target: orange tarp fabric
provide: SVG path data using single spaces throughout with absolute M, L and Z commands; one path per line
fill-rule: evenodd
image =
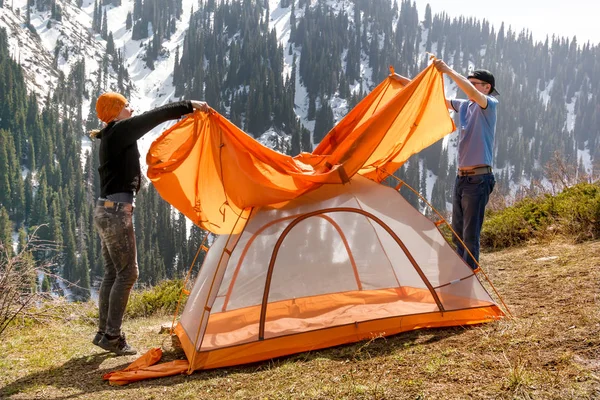
M 413 155 L 456 129 L 446 107 L 442 75 L 432 66 L 428 66 L 405 87 L 391 77 L 385 79 L 332 129 L 312 153 L 303 153 L 294 157 L 284 155 L 263 146 L 216 112 L 196 112 L 173 126 L 153 142 L 147 156 L 148 176 L 162 197 L 199 226 L 217 234 L 232 234 L 241 231 L 252 207 L 271 205 L 291 200 L 324 184 L 346 183 L 356 172 L 378 182 L 385 176 L 377 172 L 384 169 L 391 174 Z
M 108 380 L 111 385 L 125 385 L 132 382 L 152 378 L 156 378 L 180 374 L 185 372 L 189 369 L 189 364 L 187 360 L 177 360 L 166 363 L 155 365 L 162 358 L 162 350 L 154 347 L 123 370 L 108 373 L 103 376 L 103 380 Z

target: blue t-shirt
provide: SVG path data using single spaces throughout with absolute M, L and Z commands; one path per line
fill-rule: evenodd
M 451 104 L 454 109 L 459 115 L 459 134 L 458 157 L 458 167 L 462 168 L 487 165 L 492 167 L 493 159 L 493 149 L 496 126 L 498 100 L 495 97 L 487 96 L 487 106 L 484 110 L 475 102 L 468 100 L 463 100 L 455 99 L 451 100 Z

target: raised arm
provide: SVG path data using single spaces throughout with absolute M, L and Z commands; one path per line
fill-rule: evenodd
M 155 127 L 160 124 L 170 120 L 177 119 L 186 114 L 193 112 L 194 107 L 191 101 L 181 101 L 179 102 L 171 103 L 161 106 L 137 116 L 135 116 L 122 120 L 116 122 L 115 129 L 118 129 L 119 141 L 124 147 L 133 143 Z
M 470 99 L 474 101 L 482 108 L 487 108 L 487 97 L 476 89 L 474 85 L 466 78 L 452 69 L 441 59 L 436 59 L 432 62 L 437 70 L 448 75 L 467 96 Z M 446 102 L 449 109 L 454 109 L 447 98 Z

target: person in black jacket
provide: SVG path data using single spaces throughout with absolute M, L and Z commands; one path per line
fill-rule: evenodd
M 105 271 L 99 294 L 99 321 L 98 330 L 92 342 L 99 347 L 119 355 L 130 355 L 138 352 L 127 343 L 125 336 L 121 329 L 123 317 L 131 290 L 138 276 L 137 254 L 132 215 L 134 207 L 134 198 L 140 187 L 141 179 L 140 156 L 137 145 L 137 140 L 158 125 L 169 120 L 177 119 L 192 112 L 196 109 L 204 112 L 210 111 L 207 103 L 199 101 L 183 101 L 167 104 L 137 116 L 132 116 L 134 110 L 125 97 L 118 93 L 111 92 L 100 95 L 96 104 L 97 116 L 107 125 L 101 130 L 91 132 L 90 136 L 101 140 L 99 149 L 101 194 L 96 203 L 94 214 L 94 221 L 101 239 Z

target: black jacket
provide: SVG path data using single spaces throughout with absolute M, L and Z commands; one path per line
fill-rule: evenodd
M 99 154 L 100 167 L 98 169 L 100 177 L 101 191 L 101 197 L 120 192 L 137 192 L 140 186 L 141 176 L 141 171 L 139 159 L 140 155 L 137 146 L 137 140 L 158 125 L 169 120 L 177 119 L 186 114 L 193 112 L 191 101 L 180 101 L 182 102 L 171 103 L 154 109 L 140 115 L 123 120 L 111 122 L 96 136 L 101 139 Z

